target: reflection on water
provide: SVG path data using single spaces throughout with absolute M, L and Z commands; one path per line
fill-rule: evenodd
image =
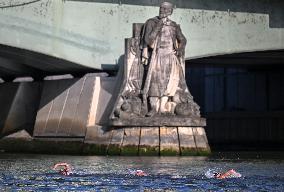
M 0 189 L 3 191 L 284 191 L 284 160 L 229 159 L 209 158 L 196 157 L 192 158 L 188 157 L 114 157 L 88 156 L 62 156 L 40 155 L 6 154 L 0 154 Z M 241 173 L 244 177 L 220 180 L 206 178 L 204 173 L 211 168 L 223 171 L 230 169 L 234 169 Z M 59 162 L 66 162 L 72 165 L 75 173 L 71 176 L 63 176 L 58 174 L 52 170 L 52 166 Z M 141 169 L 150 175 L 144 177 L 140 177 L 129 174 L 129 170 L 134 170 Z

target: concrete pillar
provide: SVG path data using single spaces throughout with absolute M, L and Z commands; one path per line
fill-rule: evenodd
M 0 113 L 0 136 L 3 136 L 14 133 L 20 130 L 24 129 L 31 134 L 33 129 L 34 123 L 39 102 L 41 86 L 41 83 L 37 82 L 26 82 L 14 83 L 10 82 L 8 83 L 4 83 L 0 84 L 0 104 L 1 108 Z

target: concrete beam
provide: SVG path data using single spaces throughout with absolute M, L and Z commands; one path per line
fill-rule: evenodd
M 42 67 L 46 67 L 55 71 L 70 69 L 74 67 L 71 63 L 77 63 L 85 67 L 110 70 L 115 69 L 120 57 L 124 54 L 124 38 L 131 37 L 131 32 L 132 23 L 143 23 L 149 18 L 157 15 L 159 1 L 131 1 L 79 0 L 57 1 L 42 0 L 32 4 L 20 6 L 6 6 L 0 10 L 0 44 L 6 45 L 40 53 L 72 62 L 68 65 L 55 65 L 51 61 L 49 66 L 41 63 Z M 284 4 L 281 0 L 270 1 L 260 0 L 232 0 L 228 1 L 222 0 L 172 0 L 177 6 L 172 17 L 180 26 L 188 40 L 188 45 L 186 49 L 186 58 L 189 59 L 233 53 L 284 49 L 284 16 L 283 12 Z M 11 0 L 3 0 L 2 5 L 10 5 Z M 38 65 L 35 61 L 33 65 Z

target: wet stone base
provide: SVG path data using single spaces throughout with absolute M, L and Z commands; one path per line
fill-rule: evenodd
M 91 144 L 85 143 L 83 149 L 83 154 L 87 155 L 91 155 L 95 154 L 96 155 L 100 155 L 104 156 L 107 155 L 107 147 L 109 146 L 105 145 L 95 144 Z
M 142 156 L 158 156 L 159 154 L 159 147 L 157 147 L 159 146 L 155 147 L 145 146 L 147 145 L 141 146 L 140 144 L 139 149 L 139 155 Z
M 110 155 L 133 156 L 194 156 L 206 156 L 210 154 L 210 149 L 205 132 L 203 127 L 135 127 L 127 128 L 115 129 L 106 133 L 101 133 L 101 137 L 99 131 L 92 132 L 93 135 L 89 135 L 84 138 L 27 138 L 29 139 L 21 138 L 15 138 L 11 137 L 7 138 L 2 138 L 0 141 L 0 152 L 7 152 L 37 153 L 54 154 L 86 155 Z

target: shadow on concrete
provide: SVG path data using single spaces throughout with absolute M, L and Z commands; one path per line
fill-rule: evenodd
M 283 146 L 284 136 L 283 132 L 284 120 L 284 103 L 283 99 L 284 77 L 284 50 L 276 50 L 272 51 L 265 51 L 241 53 L 194 59 L 186 61 L 186 77 L 189 88 L 196 102 L 200 105 L 202 114 L 207 120 L 206 133 L 210 146 L 213 151 L 218 150 L 283 150 Z
M 177 8 L 194 9 L 223 11 L 240 12 L 246 13 L 250 13 L 269 14 L 269 26 L 272 28 L 284 28 L 284 1 L 280 0 L 166 0 L 175 4 Z M 160 6 L 158 5 L 165 0 L 146 0 L 142 1 L 136 0 L 65 0 L 68 1 L 93 2 L 100 3 L 123 4 L 135 5 L 146 6 Z
M 274 65 L 284 65 L 284 49 L 279 49 L 281 50 L 258 51 L 250 52 L 245 52 L 229 54 L 213 56 L 206 57 L 187 60 L 186 59 L 186 64 L 190 67 L 201 67 L 199 66 L 208 67 L 226 67 L 235 66 L 233 67 L 240 66 L 242 67 L 247 66 L 252 66 L 265 65 L 269 66 Z
M 0 104 L 1 108 L 0 113 L 0 137 L 16 132 L 24 128 L 28 133 L 32 135 L 38 109 L 40 110 L 73 86 L 87 73 L 99 72 L 97 70 L 74 63 L 64 60 L 39 53 L 0 44 L 0 76 L 5 82 L 0 84 Z M 47 76 L 61 75 L 64 74 L 71 74 L 76 78 L 70 79 L 55 80 L 43 81 L 43 78 Z M 32 77 L 36 82 L 17 82 L 19 83 L 11 82 L 17 77 Z M 81 87 L 79 87 L 79 92 Z
M 109 130 L 113 128 L 112 127 L 108 127 L 109 121 L 110 116 L 114 109 L 115 104 L 117 101 L 117 94 L 118 96 L 124 83 L 124 63 L 125 55 L 121 55 L 118 60 L 116 75 L 115 85 L 114 85 L 110 83 L 114 81 L 110 78 L 110 82 L 105 81 L 101 83 L 101 89 L 106 93 L 102 93 L 103 97 L 102 96 L 100 102 L 104 102 L 107 103 L 103 106 L 100 106 L 101 108 L 98 116 L 97 115 L 98 120 L 98 124 L 104 127 L 105 130 Z
M 4 83 L 0 84 L 0 104 L 1 108 L 0 113 L 0 137 L 11 134 L 20 130 L 25 129 L 28 133 L 32 135 L 34 124 L 39 103 L 41 88 L 41 84 L 37 82 L 26 82 L 24 83 Z
M 80 111 L 79 101 L 84 104 L 82 105 L 88 109 L 87 105 L 91 103 L 86 103 L 85 101 L 83 86 L 85 90 L 89 87 L 90 91 L 86 90 L 89 93 L 88 99 L 91 99 L 90 94 L 91 91 L 92 87 L 91 82 L 83 82 L 86 81 L 84 77 L 80 78 L 62 79 L 31 82 L 21 82 L 17 83 L 13 82 L 0 83 L 0 104 L 1 108 L 0 113 L 0 138 L 24 129 L 32 136 L 36 127 L 45 133 L 45 131 L 54 134 L 58 132 L 59 125 L 60 121 L 65 121 L 66 125 L 76 124 L 78 120 L 75 118 L 82 116 L 82 110 Z M 66 131 L 67 133 L 70 127 L 65 126 Z M 76 119 L 73 122 L 72 118 Z M 68 118 L 69 115 L 72 119 Z
M 114 78 L 109 78 L 108 75 L 116 75 L 118 70 L 119 64 L 115 67 L 104 64 L 102 66 L 108 68 L 109 73 L 103 73 L 100 71 L 69 62 L 64 60 L 37 53 L 4 45 L 0 45 L 0 77 L 4 79 L 4 83 L 0 84 L 0 102 L 2 109 L 0 112 L 0 137 L 8 135 L 24 129 L 31 135 L 54 137 L 84 137 L 86 124 L 88 117 L 96 76 L 102 76 L 101 87 L 102 93 L 100 93 L 101 101 L 107 103 L 102 105 L 100 115 L 104 122 L 108 120 L 104 117 L 113 110 L 108 106 L 108 102 L 113 102 L 113 89 L 115 89 Z M 17 77 L 26 77 L 26 76 L 34 78 L 35 82 L 24 82 L 16 83 L 8 82 Z M 62 75 L 64 74 L 71 74 L 75 78 L 62 79 L 53 75 Z M 120 56 L 118 63 L 123 63 L 124 57 Z M 51 76 L 50 80 L 42 80 L 47 76 Z
M 30 76 L 37 80 L 42 80 L 46 76 L 54 75 L 71 74 L 76 77 L 80 77 L 87 73 L 98 72 L 98 70 L 91 68 L 78 64 L 65 60 L 43 54 L 32 51 L 27 50 L 0 44 L 0 77 L 7 81 L 11 81 L 16 77 Z

